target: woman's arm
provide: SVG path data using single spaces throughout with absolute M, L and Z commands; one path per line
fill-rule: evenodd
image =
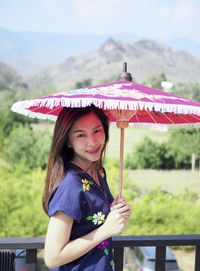
M 50 268 L 54 268 L 71 262 L 85 254 L 104 240 L 112 236 L 112 235 L 120 233 L 124 227 L 126 221 L 120 213 L 120 208 L 115 210 L 111 210 L 104 224 L 98 228 L 91 232 L 83 236 L 72 241 L 69 241 L 70 236 L 73 223 L 73 219 L 61 212 L 58 212 L 53 216 L 50 219 L 46 237 L 44 253 L 44 257 L 46 265 Z

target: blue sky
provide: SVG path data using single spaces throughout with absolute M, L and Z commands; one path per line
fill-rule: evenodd
M 184 36 L 200 42 L 200 0 L 0 0 L 0 27 L 7 28 L 12 30 L 31 31 L 43 31 L 65 33 L 91 33 L 96 34 L 119 33 L 132 33 L 146 38 L 165 39 L 170 39 Z

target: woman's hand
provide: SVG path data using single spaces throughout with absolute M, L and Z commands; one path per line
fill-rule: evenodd
M 116 197 L 113 202 L 111 206 L 111 210 L 115 209 L 113 210 L 119 209 L 120 213 L 126 220 L 128 220 L 131 214 L 131 210 L 129 205 L 128 205 L 126 201 L 122 196 L 121 198 L 117 197 Z
M 116 198 L 113 202 L 111 206 L 111 210 L 107 217 L 105 222 L 102 226 L 104 229 L 108 234 L 110 236 L 118 234 L 122 231 L 126 224 L 128 219 L 129 218 L 131 213 L 129 205 L 126 202 L 124 198 Z

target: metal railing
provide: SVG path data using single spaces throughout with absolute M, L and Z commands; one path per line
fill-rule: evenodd
M 124 247 L 152 246 L 156 248 L 156 254 L 155 271 L 165 271 L 165 267 L 166 249 L 167 246 L 195 246 L 195 256 L 194 271 L 200 271 L 200 235 L 155 235 L 151 236 L 115 236 L 112 238 L 113 242 L 114 253 L 115 271 L 123 271 L 123 263 Z M 28 271 L 36 271 L 37 257 L 37 249 L 44 249 L 44 238 L 38 238 L 0 238 L 0 250 L 4 250 L 7 249 L 11 250 L 22 249 L 26 249 L 26 266 Z

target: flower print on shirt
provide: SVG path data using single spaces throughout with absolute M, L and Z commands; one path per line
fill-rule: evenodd
M 103 251 L 107 257 L 109 254 L 109 245 L 110 247 L 109 240 L 107 239 L 103 241 L 97 246 L 101 251 Z M 114 262 L 112 259 L 109 263 L 112 268 L 113 271 L 115 270 L 114 266 Z
M 96 213 L 95 212 L 92 216 L 88 216 L 86 219 L 86 220 L 91 221 L 92 221 L 93 224 L 94 222 L 94 225 L 99 225 L 104 223 L 105 221 L 105 216 L 101 211 Z
M 93 181 L 85 179 L 82 179 L 82 187 L 83 191 L 89 191 L 91 187 L 91 185 L 95 184 L 94 183 Z
M 109 242 L 106 238 L 106 240 L 102 241 L 98 246 L 99 249 L 103 251 L 104 251 L 104 252 L 107 256 L 109 252 L 108 250 Z

